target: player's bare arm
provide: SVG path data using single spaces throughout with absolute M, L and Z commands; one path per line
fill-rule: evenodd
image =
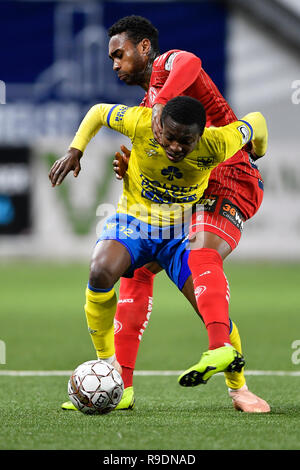
M 53 187 L 61 184 L 69 172 L 73 171 L 74 177 L 77 177 L 81 169 L 80 160 L 83 154 L 80 150 L 73 148 L 69 148 L 65 156 L 56 161 L 53 165 L 49 173 L 49 178 L 51 182 Z

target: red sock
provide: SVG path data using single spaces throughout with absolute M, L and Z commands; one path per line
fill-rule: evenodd
M 133 376 L 134 368 L 130 367 L 127 367 L 123 365 L 122 368 L 122 377 L 124 384 L 124 389 L 133 385 Z
M 133 278 L 121 278 L 120 282 L 119 299 L 115 319 L 115 335 L 114 339 L 115 343 L 116 357 L 123 369 L 122 376 L 125 388 L 132 386 L 133 380 L 133 374 L 139 346 L 143 333 L 148 323 L 152 309 L 153 289 L 154 274 L 150 272 L 147 268 L 143 267 L 136 270 Z
M 227 280 L 223 270 L 223 261 L 219 253 L 213 249 L 202 248 L 197 250 L 191 250 L 189 256 L 188 263 L 192 273 L 195 295 L 198 308 L 207 329 L 209 344 L 209 349 L 215 349 L 223 346 L 227 343 L 230 344 L 229 333 L 230 332 L 228 307 L 229 299 L 229 288 Z

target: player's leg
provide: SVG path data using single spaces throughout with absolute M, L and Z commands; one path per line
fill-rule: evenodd
M 228 282 L 223 269 L 223 261 L 232 251 L 238 243 L 241 235 L 240 226 L 232 223 L 227 227 L 219 211 L 219 206 L 224 200 L 217 197 L 204 198 L 204 205 L 198 207 L 192 218 L 189 237 L 190 241 L 190 252 L 188 262 L 192 275 L 197 306 L 207 329 L 209 345 L 209 351 L 215 350 L 232 345 L 230 336 L 232 324 L 229 319 L 229 304 L 230 292 Z M 238 353 L 237 366 L 231 367 L 233 376 L 237 381 L 231 381 L 230 385 L 237 385 L 240 389 L 245 383 L 244 374 L 237 375 L 243 370 L 240 366 L 243 361 L 240 350 L 234 348 Z M 193 367 L 180 377 L 180 384 L 190 386 L 194 384 Z M 211 373 L 203 375 L 196 373 L 197 383 L 205 383 Z M 208 354 L 204 359 L 213 357 L 217 352 Z M 234 336 L 237 337 L 237 329 L 234 327 Z M 242 222 L 242 215 L 238 221 Z M 225 218 L 225 222 L 230 222 Z
M 232 370 L 236 374 L 241 371 L 244 362 L 242 356 L 231 344 L 230 336 L 231 328 L 231 321 L 229 320 L 228 305 L 229 300 L 228 295 L 228 284 L 222 268 L 223 259 L 231 252 L 231 248 L 222 238 L 210 233 L 201 233 L 201 236 L 197 236 L 193 238 L 194 246 L 197 250 L 201 250 L 200 255 L 193 259 L 195 264 L 191 266 L 190 261 L 192 250 L 190 251 L 188 263 L 191 271 L 194 275 L 193 284 L 190 276 L 183 287 L 182 291 L 187 297 L 191 297 L 193 290 L 197 309 L 203 320 L 207 329 L 209 345 L 209 351 L 203 354 L 196 368 L 194 366 L 180 376 L 179 381 L 180 385 L 189 386 L 197 385 L 200 383 L 204 383 L 215 373 L 228 370 Z
M 89 279 L 85 294 L 86 299 L 84 308 L 89 332 L 98 358 L 105 359 L 117 365 L 114 359 L 115 354 L 114 345 L 114 318 L 116 310 L 117 300 L 114 285 L 130 266 L 132 261 L 129 253 L 126 247 L 118 241 L 105 239 L 98 242 L 93 251 L 90 267 Z M 62 409 L 67 410 L 78 411 L 71 401 L 67 401 L 61 405 Z
M 115 319 L 115 347 L 117 360 L 122 365 L 122 375 L 125 389 L 133 386 L 133 375 L 140 342 L 144 331 L 147 325 L 152 311 L 153 291 L 153 283 L 155 274 L 162 270 L 157 263 L 153 262 L 138 269 L 136 269 L 132 278 L 127 278 L 121 277 L 120 282 L 119 297 Z M 121 402 L 120 406 L 125 405 Z
M 217 250 L 223 261 L 238 244 L 241 236 L 242 224 L 244 218 L 239 208 L 243 209 L 246 220 L 254 215 L 262 202 L 263 193 L 261 181 L 241 172 L 237 173 L 231 168 L 223 179 L 222 184 L 217 180 L 210 184 L 205 194 L 203 211 L 194 214 L 191 226 L 191 235 L 195 232 L 203 232 L 202 239 L 198 240 L 199 245 L 194 247 L 200 249 L 208 249 Z M 226 383 L 235 408 L 242 411 L 251 412 L 269 412 L 270 408 L 267 402 L 249 391 L 245 382 L 243 370 L 239 372 L 225 371 Z M 229 338 L 231 343 L 238 352 L 242 353 L 241 343 L 238 330 L 235 323 L 228 321 L 231 328 Z M 198 294 L 202 297 L 205 286 L 199 285 Z M 228 316 L 226 312 L 223 320 L 227 326 Z M 220 258 L 216 257 L 215 261 L 221 266 Z M 219 239 L 207 234 L 217 235 Z M 202 277 L 200 272 L 198 280 Z M 220 239 L 227 243 L 221 243 Z M 223 302 L 224 300 L 224 288 L 223 290 Z M 220 329 L 222 334 L 223 325 Z M 183 293 L 187 294 L 184 288 Z
M 225 376 L 226 383 L 228 387 L 230 386 L 234 389 L 238 389 L 244 386 L 246 382 L 243 369 L 242 368 L 241 372 L 224 372 Z M 187 279 L 182 289 L 182 292 L 189 301 L 194 308 L 198 315 L 202 318 L 198 310 L 196 299 L 194 293 L 194 286 L 191 274 Z M 240 353 L 242 354 L 241 340 L 238 329 L 235 323 L 229 318 L 229 324 L 230 328 L 229 333 L 229 337 L 231 345 Z
M 141 227 L 141 222 L 137 219 L 126 214 L 117 214 L 107 219 L 93 253 L 91 263 L 89 281 L 87 292 L 87 302 L 85 308 L 89 327 L 98 357 L 101 357 L 96 343 L 98 343 L 97 336 L 99 334 L 99 341 L 101 344 L 101 332 L 104 328 L 98 328 L 97 321 L 100 321 L 97 313 L 97 309 L 104 309 L 100 305 L 102 297 L 105 299 L 116 281 L 122 276 L 129 275 L 137 268 L 144 265 L 151 260 L 151 255 L 148 256 L 148 247 L 145 245 L 147 238 L 144 234 L 143 230 L 148 230 L 148 225 L 144 223 Z M 110 334 L 114 335 L 114 324 L 110 323 Z M 116 299 L 114 295 L 114 315 L 116 311 Z M 115 352 L 114 345 L 114 336 L 113 339 L 113 349 Z
M 134 397 L 133 386 L 133 373 L 141 337 L 144 330 L 148 323 L 152 306 L 152 282 L 149 282 L 149 276 L 154 277 L 154 273 L 162 269 L 156 263 L 152 263 L 135 271 L 135 278 L 122 278 L 120 287 L 119 300 L 115 321 L 115 343 L 117 359 L 121 365 L 123 370 L 122 376 L 124 381 L 125 389 L 128 389 L 117 408 L 119 409 L 128 409 Z M 192 281 L 191 283 L 186 283 L 182 291 L 197 312 L 197 305 L 194 294 Z M 224 259 L 230 251 L 229 245 L 221 239 L 219 239 L 218 248 Z M 231 386 L 236 385 L 243 386 L 244 374 L 239 374 L 239 379 L 236 372 L 232 374 Z M 237 338 L 233 345 L 239 344 L 239 337 L 235 325 L 231 323 L 231 328 L 230 332 L 234 331 Z M 149 284 L 151 287 L 151 292 L 149 292 Z
M 122 377 L 124 384 L 124 392 L 121 400 L 116 409 L 121 410 L 132 409 L 135 402 L 133 384 L 133 375 L 137 356 L 142 336 L 144 331 L 147 326 L 152 310 L 153 290 L 153 283 L 155 274 L 162 270 L 157 263 L 153 262 L 135 270 L 133 278 L 126 278 L 122 277 L 120 280 L 119 299 L 115 319 L 115 343 L 116 357 L 122 368 Z
M 96 245 L 92 255 L 88 285 L 86 289 L 86 296 L 85 311 L 89 332 L 96 351 L 97 357 L 103 359 L 107 359 L 114 356 L 115 352 L 114 345 L 114 318 L 116 310 L 117 300 L 114 285 L 130 266 L 131 262 L 130 254 L 125 246 L 118 241 L 114 240 L 101 240 Z
M 223 270 L 223 261 L 231 252 L 231 248 L 228 243 L 217 235 L 206 231 L 197 233 L 190 241 L 190 252 L 188 262 L 193 278 L 195 296 L 198 308 L 207 329 L 209 344 L 209 349 L 215 349 L 230 343 L 229 301 L 229 288 L 227 280 Z
M 209 360 L 214 360 L 211 364 L 202 361 L 202 357 L 198 368 L 186 371 L 179 379 L 179 384 L 190 386 L 200 383 L 205 383 L 212 374 L 219 372 L 223 372 L 228 369 L 235 370 L 240 370 L 244 363 L 243 359 L 239 353 L 229 344 L 229 330 L 228 333 L 228 343 L 224 345 L 216 346 L 209 356 Z M 170 240 L 166 245 L 158 254 L 157 259 L 159 263 L 166 271 L 170 278 L 185 295 L 188 295 L 188 286 L 191 298 L 194 289 L 191 286 L 191 271 L 188 265 L 189 251 L 186 250 L 187 241 L 185 237 L 182 241 Z M 196 305 L 197 310 L 200 314 L 206 326 L 207 324 L 206 317 L 207 309 L 203 315 L 198 306 Z M 196 383 L 195 375 L 202 380 Z M 206 357 L 206 353 L 202 355 Z M 190 303 L 193 303 L 192 298 Z
M 146 256 L 145 250 L 142 248 L 143 242 L 143 238 L 137 238 L 135 230 L 139 224 L 137 220 L 124 214 L 119 214 L 107 220 L 101 235 L 94 249 L 91 262 L 88 286 L 86 290 L 86 299 L 85 310 L 88 326 L 95 349 L 98 357 L 104 358 L 109 357 L 114 354 L 114 317 L 116 309 L 116 296 L 112 287 L 119 278 L 126 273 L 130 267 L 130 273 L 134 271 L 135 267 L 146 264 L 149 260 Z M 69 401 L 62 405 L 63 409 L 70 410 L 75 409 Z M 105 347 L 106 354 L 102 353 Z
M 229 307 L 230 291 L 228 282 L 223 269 L 223 262 L 237 246 L 240 240 L 245 218 L 237 204 L 242 205 L 243 199 L 238 200 L 237 196 L 242 189 L 237 190 L 236 174 L 231 175 L 231 168 L 228 176 L 223 178 L 222 184 L 217 180 L 211 182 L 192 217 L 190 228 L 190 249 L 189 264 L 193 277 L 197 304 L 207 328 L 209 340 L 209 349 L 213 349 L 226 343 L 230 343 L 241 354 L 241 343 L 237 327 L 234 323 L 229 320 Z M 231 373 L 225 372 L 226 383 L 229 388 L 239 389 L 245 385 L 245 378 L 242 370 L 241 373 L 235 372 Z

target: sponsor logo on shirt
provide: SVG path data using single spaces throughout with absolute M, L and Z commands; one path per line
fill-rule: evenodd
M 118 121 L 116 122 L 123 120 L 124 115 L 128 108 L 128 106 L 120 106 L 120 107 L 117 113 L 116 112 L 115 121 Z
M 210 212 L 214 212 L 218 200 L 218 196 L 214 196 L 216 197 L 205 198 L 201 198 L 197 203 L 197 211 L 203 211 Z M 198 221 L 198 216 L 197 219 Z
M 220 210 L 219 214 L 226 218 L 241 231 L 243 230 L 243 218 L 241 213 L 237 206 L 234 205 L 231 201 L 227 199 L 223 199 Z
M 141 196 L 156 203 L 162 204 L 165 203 L 169 204 L 176 203 L 180 204 L 183 203 L 191 203 L 195 202 L 197 198 L 197 193 L 194 191 L 197 191 L 199 185 L 197 183 L 196 185 L 187 187 L 183 186 L 179 186 L 172 184 L 162 183 L 158 181 L 151 180 L 144 175 L 140 174 L 142 187 Z

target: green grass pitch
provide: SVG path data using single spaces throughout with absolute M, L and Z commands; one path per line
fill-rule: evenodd
M 67 399 L 67 376 L 56 377 L 30 376 L 21 377 L 0 375 L 1 390 L 0 411 L 0 450 L 7 450 L 81 450 L 170 449 L 174 450 L 300 449 L 300 429 L 298 424 L 300 416 L 300 377 L 291 375 L 247 375 L 247 382 L 250 389 L 270 402 L 272 413 L 265 415 L 245 414 L 234 411 L 229 399 L 222 374 L 214 377 L 205 385 L 190 389 L 179 387 L 176 376 L 135 376 L 136 408 L 132 411 L 116 411 L 104 416 L 86 416 L 78 412 L 66 412 L 60 409 L 60 404 Z M 87 332 L 83 308 L 89 261 L 85 264 L 32 263 L 26 262 L 2 263 L 0 270 L 1 300 L 1 328 L 0 338 L 6 344 L 6 364 L 0 364 L 0 374 L 8 370 L 35 371 L 71 370 L 84 361 L 94 358 L 94 351 Z M 300 372 L 300 365 L 292 362 L 292 343 L 300 338 L 299 293 L 300 264 L 273 264 L 235 263 L 228 261 L 225 266 L 231 289 L 230 316 L 239 326 L 246 362 L 246 371 L 271 371 Z M 199 359 L 201 352 L 207 349 L 206 333 L 202 324 L 185 299 L 162 273 L 155 279 L 154 306 L 149 325 L 144 334 L 136 367 L 137 371 L 147 370 L 178 371 L 186 368 Z

